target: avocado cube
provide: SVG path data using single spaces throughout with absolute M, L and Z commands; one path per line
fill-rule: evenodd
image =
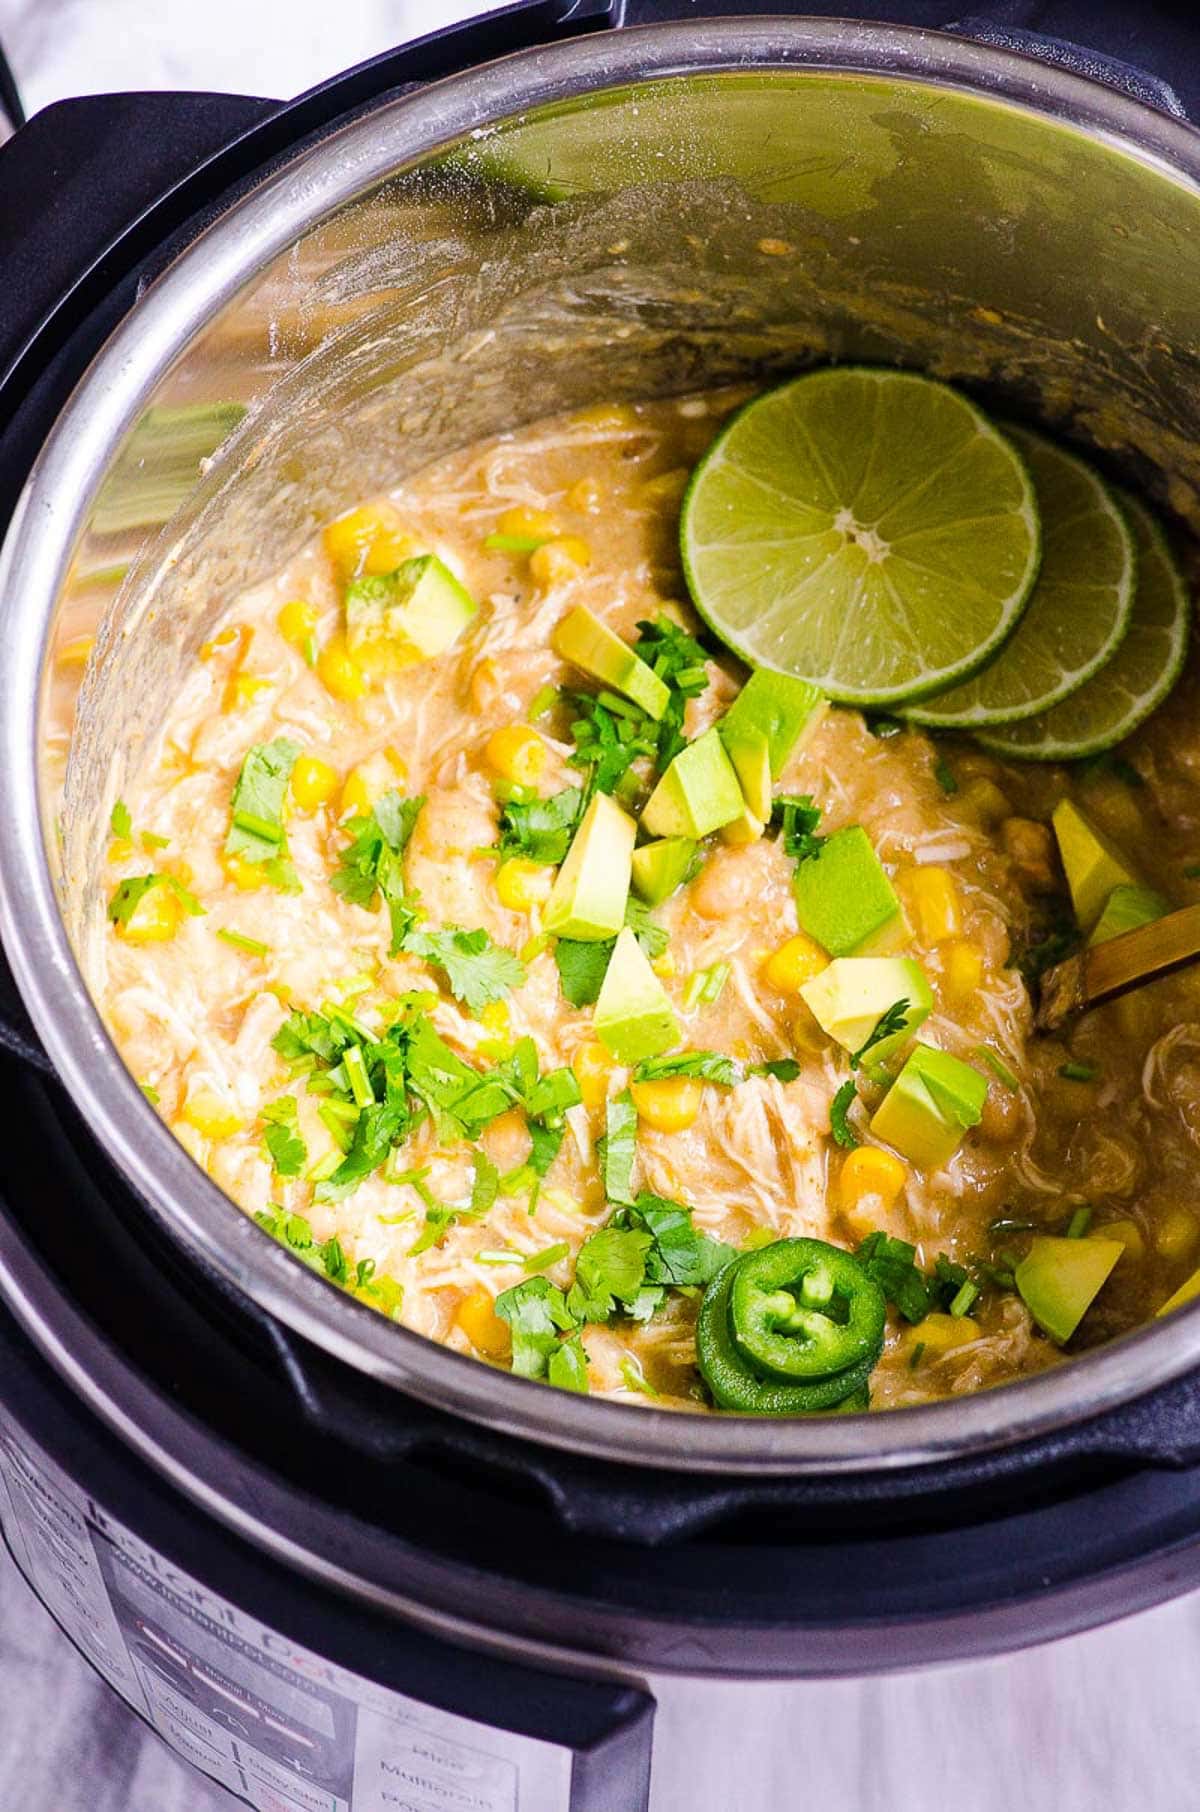
M 543 921 L 545 930 L 568 940 L 599 941 L 614 937 L 623 926 L 630 887 L 632 854 L 636 833 L 636 823 L 607 794 L 596 793 L 587 808 L 556 877 L 546 907 Z
M 942 1168 L 956 1152 L 967 1129 L 979 1123 L 988 1086 L 984 1075 L 946 1052 L 918 1043 L 870 1122 L 872 1132 L 914 1163 L 925 1169 Z
M 920 963 L 908 958 L 837 958 L 811 980 L 801 986 L 799 993 L 824 1031 L 850 1052 L 858 1052 L 867 1043 L 882 1017 L 901 1001 L 907 1002 L 899 1029 L 871 1046 L 865 1060 L 870 1067 L 887 1060 L 926 1020 L 933 1008 L 933 994 Z
M 683 882 L 695 858 L 697 846 L 694 841 L 684 838 L 666 838 L 645 844 L 634 850 L 632 858 L 632 888 L 646 904 L 652 907 L 659 905 L 674 893 Z
M 559 622 L 552 636 L 553 647 L 561 656 L 604 685 L 630 699 L 655 721 L 661 720 L 670 696 L 668 687 L 627 643 L 584 606 L 578 606 Z
M 763 820 L 770 818 L 771 781 L 779 778 L 792 754 L 814 731 L 827 709 L 827 702 L 815 686 L 790 675 L 763 668 L 755 671 L 717 727 L 736 771 L 750 809 Z
M 1069 1340 L 1125 1250 L 1122 1242 L 1098 1237 L 1077 1238 L 1037 1236 L 1014 1273 L 1017 1289 L 1035 1321 L 1059 1345 Z
M 669 1000 L 631 929 L 623 928 L 619 934 L 594 1008 L 593 1021 L 596 1036 L 616 1062 L 630 1065 L 663 1053 L 678 1041 L 681 1033 Z
M 476 614 L 477 605 L 451 571 L 435 554 L 423 554 L 406 560 L 391 574 L 368 576 L 351 582 L 345 593 L 347 649 L 360 664 L 377 671 L 392 671 L 448 650 Z
M 1138 885 L 1138 878 L 1127 860 L 1113 842 L 1090 822 L 1072 801 L 1063 799 L 1052 813 L 1052 822 L 1078 925 L 1086 934 L 1094 928 L 1111 893 L 1117 887 Z
M 1200 1295 L 1200 1268 L 1191 1274 L 1188 1278 L 1160 1307 L 1156 1312 L 1156 1317 L 1164 1316 L 1185 1305 Z
M 744 800 L 742 810 L 737 818 L 732 820 L 723 826 L 718 834 L 721 841 L 729 846 L 742 846 L 757 841 L 765 833 L 766 823 L 755 814 Z
M 798 864 L 793 883 L 800 927 L 833 957 L 891 954 L 908 942 L 911 932 L 899 900 L 863 828 L 854 824 L 831 835 L 816 854 Z
M 1122 885 L 1112 889 L 1088 942 L 1094 946 L 1163 917 L 1171 910 L 1169 903 L 1154 890 L 1146 887 Z
M 677 754 L 659 781 L 642 814 L 642 828 L 653 838 L 685 837 L 698 841 L 742 815 L 744 804 L 739 782 L 716 729 L 710 729 Z

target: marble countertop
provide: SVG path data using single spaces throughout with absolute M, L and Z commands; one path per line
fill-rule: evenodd
M 820 1684 L 706 1688 L 663 1695 L 658 1719 L 674 1750 L 690 1756 L 687 1772 L 654 1784 L 653 1812 L 762 1812 L 762 1808 L 812 1804 L 847 1812 L 928 1812 L 930 1806 L 988 1812 L 1181 1812 L 1200 1805 L 1200 1597 L 1192 1597 L 1098 1632 L 1036 1651 L 965 1667 Z M 301 0 L 14 0 L 0 0 L 0 36 L 30 113 L 65 95 L 125 88 L 192 88 L 288 95 L 405 38 L 484 9 L 452 0 L 340 0 L 336 8 Z M 0 1805 L 21 1812 L 229 1812 L 239 1802 L 199 1779 L 138 1724 L 71 1649 L 0 1550 Z

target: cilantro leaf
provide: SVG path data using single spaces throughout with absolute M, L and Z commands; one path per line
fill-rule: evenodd
M 771 825 L 778 829 L 785 854 L 797 862 L 806 860 L 818 853 L 826 839 L 816 833 L 822 812 L 814 804 L 810 795 L 779 794 L 774 798 Z
M 282 1177 L 294 1177 L 300 1174 L 307 1160 L 307 1147 L 298 1130 L 298 1105 L 294 1096 L 287 1094 L 263 1107 L 262 1118 L 266 1124 L 264 1142 L 276 1173 Z
M 739 1068 L 732 1058 L 712 1051 L 700 1050 L 642 1060 L 635 1068 L 634 1077 L 635 1081 L 647 1081 L 679 1076 L 697 1078 L 730 1088 L 742 1079 Z
M 636 1140 L 638 1117 L 630 1092 L 626 1090 L 606 1103 L 606 1132 L 598 1142 L 598 1154 L 606 1197 L 610 1202 L 628 1204 L 633 1202 L 632 1177 L 636 1153 Z
M 643 1191 L 631 1207 L 615 1218 L 641 1227 L 651 1235 L 653 1246 L 646 1267 L 646 1281 L 680 1288 L 706 1285 L 735 1255 L 736 1249 L 695 1230 L 690 1210 L 681 1203 Z
M 588 1390 L 587 1358 L 579 1334 L 573 1334 L 562 1340 L 550 1354 L 547 1369 L 547 1381 L 553 1386 L 586 1394 Z
M 406 893 L 403 871 L 403 855 L 424 802 L 424 795 L 404 799 L 394 788 L 381 796 L 369 815 L 351 818 L 345 827 L 353 840 L 339 852 L 337 872 L 331 877 L 331 885 L 339 895 L 366 910 L 374 910 L 381 895 L 388 907 L 392 933 L 389 955 L 397 955 L 416 917 L 415 902 Z
M 914 1324 L 923 1320 L 932 1306 L 932 1297 L 924 1276 L 916 1265 L 916 1250 L 913 1245 L 879 1231 L 868 1235 L 859 1245 L 855 1254 L 863 1268 L 905 1319 Z
M 614 946 L 615 941 L 587 942 L 560 938 L 554 945 L 554 957 L 559 973 L 563 996 L 571 1005 L 578 1008 L 593 1004 L 597 1000 Z
M 113 804 L 110 820 L 111 829 L 115 837 L 122 839 L 129 839 L 132 835 L 132 818 L 128 807 L 123 801 L 119 800 Z
M 857 1069 L 865 1056 L 881 1042 L 903 1031 L 907 1025 L 910 1002 L 907 997 L 902 997 L 891 1004 L 880 1016 L 863 1044 L 850 1055 L 850 1069 Z
M 651 908 L 631 894 L 626 902 L 625 925 L 633 930 L 640 946 L 649 960 L 653 961 L 665 951 L 669 942 L 669 934 L 665 928 L 653 922 L 650 917 Z
M 746 1077 L 761 1076 L 775 1079 L 785 1083 L 796 1080 L 801 1073 L 801 1066 L 795 1059 L 784 1058 L 748 1065 L 745 1072 Z
M 652 1235 L 645 1230 L 609 1225 L 588 1236 L 577 1255 L 575 1279 L 567 1297 L 567 1307 L 579 1322 L 599 1322 L 607 1320 L 619 1302 L 624 1305 L 633 1304 L 642 1288 L 646 1272 L 646 1257 L 653 1243 Z
M 606 692 L 598 697 L 589 694 L 573 693 L 568 695 L 577 715 L 570 727 L 577 748 L 568 759 L 571 765 L 588 770 L 584 804 L 595 791 L 613 794 L 639 757 L 655 757 L 658 745 L 658 726 L 634 704 Z
M 471 1154 L 474 1173 L 469 1211 L 474 1216 L 479 1216 L 487 1212 L 496 1201 L 499 1191 L 499 1173 L 496 1166 L 484 1151 L 477 1148 Z
M 525 967 L 514 953 L 493 943 L 485 929 L 467 931 L 454 925 L 435 932 L 409 931 L 403 941 L 403 949 L 443 970 L 451 993 L 474 1014 L 489 1004 L 504 999 L 511 989 L 520 986 L 526 979 Z
M 231 822 L 224 846 L 226 854 L 262 865 L 287 854 L 287 843 L 283 815 L 287 787 L 293 766 L 300 752 L 296 744 L 285 738 L 278 738 L 269 743 L 252 745 L 245 756 L 231 797 Z
M 657 765 L 662 771 L 685 746 L 683 727 L 687 701 L 704 693 L 710 683 L 707 666 L 708 652 L 703 643 L 683 629 L 663 612 L 655 619 L 638 622 L 639 640 L 634 650 L 668 686 L 669 698 L 657 730 Z
M 205 911 L 193 894 L 173 875 L 157 872 L 141 876 L 127 878 L 118 885 L 109 903 L 108 918 L 116 926 L 126 926 L 139 903 L 150 890 L 159 886 L 166 886 L 172 891 L 190 916 L 203 916 Z
M 840 1086 L 833 1098 L 830 1107 L 830 1120 L 832 1134 L 837 1144 L 848 1150 L 854 1149 L 861 1143 L 846 1117 L 857 1095 L 857 1085 L 854 1079 L 850 1078 Z
M 499 850 L 501 857 L 518 855 L 539 863 L 555 865 L 563 862 L 582 813 L 583 793 L 579 788 L 569 787 L 547 798 L 525 802 L 513 800 L 505 804 L 501 812 Z
M 401 1095 L 369 1105 L 361 1110 L 354 1125 L 350 1144 L 341 1162 L 329 1178 L 316 1184 L 314 1199 L 323 1202 L 337 1202 L 353 1191 L 385 1161 L 392 1147 L 406 1137 L 412 1121 L 405 1098 Z
M 272 1040 L 272 1048 L 288 1063 L 300 1063 L 311 1056 L 328 1063 L 335 1063 L 346 1046 L 352 1039 L 352 1034 L 320 1014 L 296 1010 L 290 1014 Z
M 547 1377 L 551 1360 L 560 1348 L 559 1332 L 576 1333 L 576 1318 L 569 1310 L 561 1291 L 544 1276 L 536 1276 L 525 1280 L 498 1296 L 494 1305 L 496 1314 L 508 1323 L 512 1338 L 512 1371 L 519 1376 L 536 1379 Z

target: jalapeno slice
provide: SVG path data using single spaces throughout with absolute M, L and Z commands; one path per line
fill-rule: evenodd
M 698 1365 L 719 1407 L 750 1414 L 793 1415 L 862 1407 L 866 1385 L 881 1350 L 886 1306 L 882 1294 L 849 1253 L 815 1240 L 780 1241 L 734 1260 L 710 1283 L 701 1306 L 696 1335 Z M 815 1348 L 823 1355 L 824 1369 L 786 1375 L 765 1366 L 747 1346 L 743 1335 L 748 1327 L 754 1346 L 762 1345 L 764 1333 L 784 1345 L 795 1340 L 802 1365 L 816 1367 Z M 750 1312 L 739 1326 L 736 1305 L 743 1278 Z M 823 1309 L 799 1299 L 805 1277 L 817 1278 L 808 1295 L 825 1305 Z M 784 1331 L 799 1314 L 796 1333 Z M 782 1301 L 787 1294 L 792 1310 Z
M 730 1300 L 730 1316 L 734 1341 L 755 1368 L 786 1381 L 822 1379 L 880 1351 L 887 1307 L 881 1291 L 849 1252 L 815 1239 L 782 1240 L 746 1255 L 737 1262 Z

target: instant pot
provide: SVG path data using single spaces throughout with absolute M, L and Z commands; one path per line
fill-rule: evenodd
M 124 1069 L 91 1004 L 109 811 L 188 663 L 227 603 L 341 509 L 472 439 L 602 398 L 674 393 L 841 358 L 913 364 L 1079 438 L 1193 528 L 1200 522 L 1200 133 L 1200 30 L 1169 9 L 1004 4 L 952 19 L 943 0 L 864 9 L 906 13 L 908 25 L 709 7 L 539 0 L 403 48 L 290 103 L 193 94 L 108 96 L 52 106 L 0 149 L 0 519 L 4 666 L 0 682 L 0 926 L 12 978 L 4 987 L 0 1175 L 0 1522 L 18 1566 L 82 1653 L 182 1756 L 263 1812 L 634 1812 L 653 1803 L 679 1758 L 653 1747 L 655 1694 L 701 1680 L 853 1673 L 992 1653 L 1105 1621 L 1200 1584 L 1200 1306 L 1018 1386 L 890 1415 L 791 1420 L 676 1416 L 568 1396 L 493 1370 L 394 1326 L 304 1269 L 229 1202 L 173 1139 Z M 73 658 L 94 634 L 61 801 L 52 728 Z

